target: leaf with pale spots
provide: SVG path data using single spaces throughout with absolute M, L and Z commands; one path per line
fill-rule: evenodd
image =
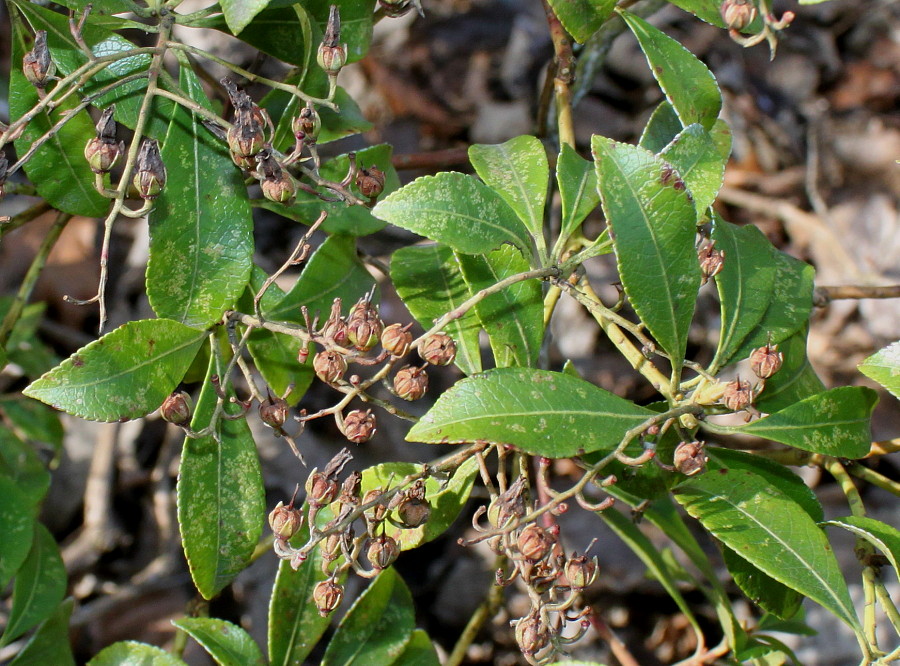
M 215 660 L 221 666 L 264 666 L 266 662 L 259 647 L 254 640 L 243 628 L 221 619 L 206 617 L 187 617 L 172 621 L 174 625 L 195 639 Z
M 138 418 L 156 410 L 182 379 L 206 337 L 207 333 L 167 319 L 131 321 L 77 351 L 68 359 L 42 376 L 25 389 L 24 394 L 63 411 L 85 419 L 110 422 Z
M 700 125 L 695 123 L 682 130 L 660 154 L 662 158 L 675 167 L 692 196 L 696 212 L 698 223 L 706 216 L 708 208 L 714 201 L 723 182 L 726 158 L 722 156 L 711 135 Z
M 407 440 L 431 443 L 462 443 L 480 440 L 511 444 L 531 454 L 560 458 L 616 448 L 627 431 L 643 423 L 653 412 L 568 374 L 534 369 L 505 368 L 492 370 L 461 380 L 442 395 L 431 409 L 408 433 Z
M 120 641 L 103 649 L 88 662 L 87 666 L 129 666 L 133 665 L 148 666 L 185 666 L 185 662 L 158 647 L 133 641 Z

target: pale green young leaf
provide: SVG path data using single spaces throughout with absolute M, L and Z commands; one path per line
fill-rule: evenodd
M 254 18 L 258 14 L 269 4 L 270 0 L 220 0 L 219 4 L 223 12 L 226 21 L 231 31 L 234 35 L 238 35 Z
M 900 341 L 889 345 L 866 359 L 859 366 L 860 372 L 882 385 L 894 396 L 900 399 Z

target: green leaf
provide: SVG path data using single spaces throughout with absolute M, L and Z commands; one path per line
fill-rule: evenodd
M 721 306 L 721 327 L 718 349 L 709 369 L 714 373 L 733 358 L 745 339 L 753 332 L 763 319 L 771 303 L 778 268 L 773 262 L 774 247 L 761 231 L 753 225 L 739 227 L 714 216 L 715 225 L 712 236 L 718 250 L 725 252 L 722 270 L 715 278 Z
M 54 612 L 39 627 L 27 643 L 13 660 L 9 662 L 9 666 L 37 666 L 42 665 L 65 666 L 75 666 L 69 635 L 69 619 L 75 602 L 72 598 L 68 598 L 60 604 Z
M 397 226 L 447 245 L 459 252 L 470 254 L 480 254 L 509 242 L 522 250 L 526 256 L 531 256 L 529 234 L 515 213 L 498 193 L 471 176 L 453 172 L 444 172 L 434 176 L 420 177 L 379 202 L 373 210 L 375 216 Z
M 104 15 L 109 15 L 121 13 L 130 12 L 132 9 L 125 0 L 94 0 L 91 4 L 91 17 L 96 18 L 97 14 Z M 85 4 L 80 0 L 62 0 L 56 3 L 73 10 L 79 11 L 83 9 Z
M 619 271 L 624 288 L 635 311 L 659 343 L 670 355 L 677 369 L 684 358 L 688 334 L 700 281 L 700 271 L 694 244 L 696 233 L 696 220 L 694 208 L 686 191 L 676 187 L 678 181 L 671 166 L 645 149 L 613 141 L 596 135 L 592 141 L 604 211 L 613 233 Z
M 889 345 L 863 361 L 859 366 L 859 371 L 883 386 L 896 397 L 900 400 L 900 341 Z
M 479 177 L 499 194 L 516 213 L 535 239 L 543 243 L 543 217 L 549 183 L 549 165 L 543 144 L 535 136 L 518 136 L 502 144 L 490 145 L 471 145 L 468 151 L 470 161 Z
M 870 417 L 878 398 L 877 393 L 870 388 L 845 386 L 832 389 L 804 399 L 766 417 L 741 426 L 725 426 L 705 424 L 711 431 L 725 434 L 736 433 L 756 436 L 780 442 L 804 450 L 831 456 L 853 459 L 861 458 L 869 452 L 871 445 Z
M 615 0 L 549 0 L 549 4 L 565 29 L 577 42 L 582 44 L 610 17 L 616 4 Z
M 866 540 L 884 554 L 891 563 L 895 571 L 900 571 L 900 530 L 892 526 L 877 520 L 862 516 L 848 516 L 823 522 L 824 525 L 843 527 L 858 537 Z
M 88 662 L 87 666 L 185 666 L 185 662 L 173 656 L 160 648 L 153 646 L 133 641 L 122 641 L 113 644 L 103 649 Z
M 36 625 L 50 617 L 64 597 L 67 583 L 66 572 L 55 539 L 43 524 L 37 522 L 34 527 L 34 537 L 27 557 L 15 577 L 12 598 L 12 605 L 5 630 L 0 640 L 0 646 L 8 644 Z
M 32 505 L 37 506 L 45 496 L 50 486 L 50 475 L 41 459 L 31 444 L 20 440 L 13 432 L 0 425 L 0 461 L 10 472 L 9 477 L 26 496 Z
M 380 573 L 353 605 L 342 620 L 322 659 L 322 666 L 368 666 L 372 664 L 393 664 L 403 652 L 412 634 L 414 627 L 414 613 L 411 594 L 403 581 L 392 567 Z
M 28 555 L 32 545 L 36 523 L 34 507 L 27 494 L 22 491 L 14 480 L 0 473 L 0 531 L 3 535 L 0 545 L 0 589 L 4 589 L 23 563 Z
M 694 15 L 704 21 L 720 28 L 725 28 L 725 25 L 721 17 L 719 9 L 721 3 L 716 0 L 670 0 L 673 4 L 687 12 Z
M 77 102 L 71 97 L 53 112 L 41 111 L 26 125 L 23 133 L 14 143 L 18 156 L 24 155 L 33 143 L 46 133 L 61 119 L 68 116 L 68 121 L 25 163 L 25 171 L 41 197 L 56 209 L 70 214 L 97 217 L 105 215 L 110 203 L 94 188 L 94 177 L 83 155 L 85 145 L 95 134 L 93 124 L 86 111 L 71 113 Z M 9 114 L 11 119 L 18 119 L 32 109 L 39 101 L 37 89 L 25 78 L 21 68 L 22 58 L 32 45 L 27 44 L 24 25 L 16 13 L 12 11 L 12 62 L 17 64 L 10 69 L 9 92 Z
M 150 319 L 129 322 L 84 347 L 26 388 L 23 394 L 84 419 L 110 422 L 138 418 L 155 410 L 179 383 L 191 361 L 208 334 L 167 319 Z
M 236 35 L 240 33 L 254 18 L 258 14 L 267 7 L 270 0 L 220 0 L 219 4 L 222 9 L 225 19 L 232 33 Z
M 369 0 L 303 0 L 302 4 L 316 23 L 320 30 L 324 33 L 331 5 L 337 5 L 340 17 L 341 29 L 340 39 L 347 49 L 347 64 L 359 61 L 367 52 L 373 35 L 375 1 Z
M 459 443 L 483 440 L 512 444 L 531 454 L 560 458 L 601 450 L 610 450 L 617 446 L 626 432 L 644 422 L 653 412 L 570 375 L 543 370 L 506 368 L 493 370 L 461 380 L 442 395 L 431 409 L 407 434 L 407 441 L 420 441 L 430 443 Z
M 682 124 L 671 103 L 664 99 L 652 113 L 643 131 L 638 143 L 642 147 L 654 153 L 660 153 L 683 129 Z
M 727 163 L 731 155 L 733 139 L 732 135 L 731 128 L 727 122 L 721 118 L 718 118 L 710 131 L 710 135 L 723 161 Z
M 475 308 L 482 325 L 489 335 L 494 357 L 498 367 L 522 366 L 529 367 L 536 365 L 543 338 L 543 304 L 541 283 L 537 280 L 526 280 L 513 285 L 482 300 Z M 458 255 L 457 258 L 465 280 L 472 294 L 485 289 L 508 277 L 528 270 L 528 263 L 517 249 L 510 246 L 502 246 L 487 255 Z
M 802 605 L 803 598 L 801 594 L 771 577 L 762 571 L 727 547 L 723 545 L 722 550 L 724 562 L 732 578 L 747 598 L 765 611 L 783 619 L 792 618 Z
M 150 255 L 146 276 L 148 298 L 156 314 L 196 327 L 205 327 L 221 319 L 222 313 L 232 307 L 246 284 L 251 269 L 253 249 L 251 210 L 241 175 L 232 163 L 225 146 L 202 125 L 200 116 L 180 108 L 173 116 L 162 149 L 162 156 L 168 171 L 167 183 L 155 207 L 148 216 L 150 228 Z M 198 78 L 189 68 L 181 67 L 181 83 L 187 96 L 206 108 L 211 108 Z
M 823 533 L 802 507 L 773 487 L 760 484 L 755 474 L 741 470 L 722 469 L 692 478 L 676 487 L 675 496 L 678 502 L 711 533 L 736 553 L 773 578 L 817 602 L 847 624 L 859 635 L 861 627 L 846 585 L 831 547 Z
M 773 413 L 785 408 L 796 402 L 826 390 L 825 386 L 810 364 L 806 353 L 808 325 L 804 325 L 801 329 L 779 344 L 779 350 L 783 355 L 783 364 L 776 374 L 766 380 L 764 389 L 755 399 L 754 406 L 762 412 Z
M 684 127 L 697 122 L 708 130 L 712 129 L 722 107 L 722 98 L 716 79 L 705 64 L 678 42 L 636 15 L 621 10 L 620 14 L 637 38 L 653 74 Z
M 425 330 L 430 329 L 436 319 L 459 306 L 472 295 L 463 278 L 456 257 L 450 248 L 441 244 L 430 244 L 401 248 L 393 254 L 391 262 L 391 279 L 400 297 L 412 315 Z M 457 346 L 456 366 L 469 376 L 482 370 L 479 341 L 480 321 L 473 308 L 463 316 L 450 322 L 444 327 L 444 331 L 453 338 Z
M 36 400 L 18 397 L 0 399 L 0 410 L 10 424 L 22 438 L 48 445 L 58 452 L 62 446 L 64 432 L 58 413 Z
M 305 71 L 314 67 L 321 73 L 322 89 L 302 88 L 307 94 L 316 95 L 328 93 L 325 74 L 316 64 L 316 49 L 322 38 L 322 33 L 301 4 L 296 3 L 291 6 L 268 7 L 257 14 L 241 31 L 240 39 L 263 52 L 284 62 L 302 67 Z M 233 34 L 224 15 L 213 17 L 204 25 L 210 28 Z M 290 83 L 310 83 L 302 80 Z M 231 0 L 236 4 L 240 4 L 240 0 Z
M 281 560 L 270 600 L 268 622 L 268 649 L 271 666 L 292 666 L 303 663 L 330 624 L 330 617 L 321 617 L 312 601 L 314 586 L 327 577 L 321 572 L 321 551 L 318 547 L 313 549 L 306 560 L 300 564 L 296 572 L 292 569 L 288 560 Z M 305 525 L 291 541 L 304 544 L 308 538 L 308 529 Z
M 449 481 L 437 479 L 430 477 L 425 480 L 426 499 L 431 507 L 431 513 L 428 521 L 420 527 L 412 529 L 402 529 L 388 523 L 384 524 L 384 533 L 396 539 L 402 550 L 414 549 L 442 535 L 458 517 L 471 492 L 475 477 L 478 471 L 477 462 L 474 458 L 470 458 L 457 469 Z M 364 470 L 361 485 L 363 497 L 369 491 L 376 488 L 387 490 L 391 483 L 395 484 L 406 476 L 421 472 L 421 465 L 410 463 L 394 462 L 381 464 Z M 397 518 L 395 510 L 392 517 Z
M 211 599 L 227 585 L 248 565 L 262 532 L 265 509 L 265 496 L 257 450 L 246 418 L 234 420 L 219 419 L 215 436 L 185 439 L 177 487 L 178 518 L 185 554 L 195 586 L 205 599 Z M 207 426 L 216 404 L 216 395 L 209 376 L 222 373 L 214 358 L 196 406 L 191 428 L 199 431 Z
M 266 662 L 259 647 L 250 635 L 242 628 L 224 620 L 206 617 L 173 619 L 173 625 L 184 631 L 198 642 L 213 658 L 221 666 L 263 666 Z
M 419 629 L 415 629 L 403 652 L 400 656 L 394 663 L 400 666 L 440 666 L 440 660 L 433 644 L 427 633 L 423 630 Z
M 693 199 L 698 222 L 706 216 L 708 208 L 715 200 L 724 178 L 725 162 L 710 134 L 699 123 L 687 126 L 659 155 L 676 168 Z
M 556 175 L 559 187 L 562 211 L 560 238 L 565 240 L 578 228 L 589 213 L 595 209 L 600 200 L 597 184 L 596 172 L 591 162 L 582 158 L 570 145 L 563 143 L 558 160 Z

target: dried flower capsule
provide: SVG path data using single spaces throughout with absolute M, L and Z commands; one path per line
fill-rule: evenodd
M 589 586 L 596 578 L 598 570 L 597 557 L 589 558 L 586 555 L 576 556 L 574 552 L 572 556 L 566 563 L 565 568 L 565 575 L 571 586 L 576 589 L 581 590 Z
M 287 172 L 283 171 L 278 177 L 268 178 L 264 179 L 261 183 L 261 189 L 264 197 L 272 201 L 287 205 L 291 205 L 296 197 L 297 187 L 292 177 Z
M 708 458 L 705 452 L 705 443 L 700 441 L 694 441 L 690 442 L 681 442 L 675 449 L 673 460 L 673 465 L 678 471 L 687 476 L 692 476 L 702 472 L 705 470 Z
M 166 421 L 179 426 L 186 426 L 190 423 L 192 416 L 193 404 L 190 395 L 184 391 L 175 391 L 167 397 L 160 408 L 160 415 Z
M 359 351 L 367 351 L 373 347 L 379 342 L 384 326 L 377 309 L 370 301 L 370 295 L 359 300 L 347 318 L 346 322 L 348 339 Z
M 331 341 L 339 346 L 346 348 L 351 346 L 347 333 L 347 326 L 346 322 L 341 316 L 341 309 L 342 303 L 340 298 L 335 298 L 333 302 L 331 312 L 329 317 L 321 331 L 322 337 Z
M 420 357 L 428 363 L 434 365 L 441 366 L 445 366 L 451 363 L 455 360 L 456 352 L 456 344 L 450 336 L 443 333 L 435 333 L 424 340 L 418 350 Z
M 133 184 L 141 198 L 149 200 L 157 197 L 165 185 L 166 179 L 166 170 L 162 161 L 157 141 L 145 138 L 141 144 L 136 163 L 137 168 L 133 178 Z
M 409 330 L 411 324 L 404 325 L 397 323 L 385 327 L 381 335 L 381 344 L 383 348 L 393 356 L 398 357 L 405 356 L 409 351 L 410 346 L 412 342 L 412 335 Z
M 346 63 L 347 57 L 346 44 L 340 44 L 340 16 L 336 5 L 331 5 L 327 24 L 323 40 L 317 51 L 317 61 L 320 67 L 330 76 L 336 76 Z
M 721 401 L 730 411 L 740 411 L 746 409 L 753 402 L 754 394 L 749 381 L 743 381 L 736 379 L 726 385 Z
M 111 104 L 103 113 L 96 126 L 97 136 L 90 139 L 85 147 L 84 154 L 92 170 L 96 173 L 106 173 L 110 171 L 124 151 L 124 142 L 116 142 L 116 124 L 113 118 L 115 107 Z
M 320 116 L 311 103 L 299 111 L 301 112 L 292 120 L 292 130 L 296 139 L 307 145 L 311 145 L 316 143 L 322 125 Z
M 361 473 L 357 471 L 352 471 L 344 481 L 341 487 L 341 492 L 338 500 L 343 504 L 356 506 L 360 503 Z
M 503 527 L 510 521 L 525 514 L 526 504 L 524 492 L 525 488 L 525 477 L 519 476 L 513 484 L 490 503 L 487 513 L 488 520 L 493 527 Z
M 339 486 L 336 478 L 325 473 L 314 469 L 307 479 L 305 486 L 308 501 L 310 505 L 317 508 L 321 508 L 333 502 L 339 490 Z
M 419 527 L 427 522 L 430 517 L 431 512 L 431 508 L 430 504 L 425 497 L 425 486 L 423 481 L 418 480 L 413 486 L 404 493 L 396 508 L 399 521 L 404 527 L 412 529 Z
M 778 351 L 778 346 L 767 344 L 765 346 L 755 349 L 749 357 L 751 368 L 756 375 L 762 379 L 767 379 L 774 375 L 781 367 L 783 363 L 783 354 Z
M 383 192 L 385 183 L 385 173 L 376 166 L 373 165 L 367 169 L 363 168 L 358 171 L 356 179 L 356 185 L 361 194 L 365 197 L 372 199 L 376 198 Z
M 368 560 L 374 568 L 380 570 L 385 569 L 395 562 L 399 554 L 400 550 L 399 546 L 396 541 L 392 537 L 385 535 L 379 535 L 369 541 L 366 554 Z
M 520 553 L 527 559 L 534 562 L 544 559 L 550 552 L 555 540 L 545 529 L 538 525 L 533 523 L 526 526 L 520 533 L 517 540 L 517 546 Z
M 320 616 L 326 617 L 338 607 L 343 599 L 344 590 L 342 586 L 332 579 L 328 579 L 317 584 L 314 589 L 313 594 L 313 599 Z
M 341 554 L 341 534 L 335 533 L 330 535 L 320 543 L 320 552 L 322 559 L 327 562 L 331 562 L 337 559 Z
M 259 415 L 264 424 L 275 429 L 280 429 L 286 421 L 289 407 L 287 403 L 283 398 L 269 396 L 262 402 L 261 402 L 258 409 Z
M 757 9 L 752 0 L 724 0 L 720 6 L 720 13 L 724 22 L 729 29 L 740 31 L 750 25 L 755 18 L 757 13 Z
M 393 387 L 396 394 L 404 400 L 413 401 L 417 400 L 424 396 L 427 391 L 428 385 L 428 376 L 424 369 L 408 365 L 400 369 L 396 374 L 393 381 Z
M 55 67 L 47 43 L 47 32 L 39 29 L 35 34 L 34 48 L 23 56 L 23 72 L 27 80 L 37 88 L 42 90 L 55 72 Z
M 724 264 L 725 252 L 715 249 L 715 241 L 711 241 L 698 251 L 698 257 L 700 264 L 702 279 L 703 285 L 711 278 L 716 275 L 722 270 Z
M 344 435 L 350 441 L 356 444 L 360 444 L 370 440 L 376 431 L 376 419 L 370 409 L 364 412 L 361 410 L 352 410 L 344 419 Z
M 280 501 L 270 513 L 268 518 L 270 527 L 274 535 L 283 540 L 287 541 L 299 530 L 303 523 L 303 515 L 299 510 L 294 509 L 292 505 L 285 506 Z
M 515 630 L 516 641 L 523 654 L 527 657 L 532 656 L 547 646 L 550 640 L 550 630 L 542 620 L 538 609 L 533 609 L 526 617 L 522 618 L 516 623 Z
M 265 146 L 265 134 L 264 129 L 261 125 L 254 123 L 236 122 L 228 131 L 226 136 L 229 148 L 232 152 L 232 156 L 247 157 L 252 157 L 259 153 Z
M 368 522 L 375 525 L 379 524 L 384 520 L 387 510 L 386 504 L 379 502 L 364 511 L 364 516 Z M 368 491 L 362 499 L 362 504 L 367 504 L 375 500 L 385 492 L 381 486 Z
M 342 379 L 348 368 L 347 362 L 342 355 L 332 351 L 324 350 L 315 355 L 313 361 L 313 368 L 318 378 L 328 384 L 334 384 Z

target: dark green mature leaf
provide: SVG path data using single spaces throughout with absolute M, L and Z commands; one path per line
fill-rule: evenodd
M 26 162 L 25 170 L 40 196 L 56 209 L 70 214 L 97 217 L 105 214 L 110 204 L 94 188 L 94 177 L 83 155 L 85 145 L 95 134 L 92 121 L 86 111 L 70 113 L 77 103 L 71 98 L 52 112 L 40 112 L 27 124 L 20 138 L 13 142 L 20 157 L 60 119 L 68 116 L 69 120 Z M 11 119 L 17 119 L 32 109 L 39 101 L 37 90 L 25 77 L 21 68 L 22 57 L 32 46 L 26 43 L 25 27 L 13 10 L 12 33 L 12 62 L 17 63 L 10 71 L 9 94 L 9 113 Z
M 290 81 L 295 84 L 302 84 L 301 89 L 308 94 L 317 96 L 327 94 L 327 82 L 323 71 L 316 64 L 316 49 L 322 38 L 322 33 L 301 4 L 297 3 L 290 6 L 270 7 L 256 14 L 251 22 L 246 25 L 241 32 L 240 39 L 263 52 L 285 62 L 302 68 L 312 74 L 312 68 L 316 68 L 321 76 L 317 76 L 319 85 L 314 88 L 307 88 L 308 80 Z M 214 17 L 205 26 L 231 34 L 231 31 L 224 15 Z
M 724 252 L 723 268 L 715 278 L 721 306 L 721 327 L 718 349 L 709 369 L 714 373 L 733 358 L 743 342 L 760 323 L 770 306 L 778 267 L 772 262 L 774 249 L 771 243 L 757 227 L 751 225 L 740 227 L 729 223 L 716 216 L 712 237 L 718 250 Z
M 98 15 L 109 15 L 133 11 L 126 0 L 93 0 L 91 3 L 91 16 L 95 17 Z M 79 11 L 84 9 L 85 3 L 80 0 L 61 0 L 58 4 L 73 10 Z
M 841 527 L 869 542 L 886 556 L 896 571 L 900 571 L 900 530 L 892 526 L 877 520 L 862 516 L 849 516 L 823 522 L 824 525 Z
M 337 5 L 339 11 L 341 27 L 341 42 L 347 46 L 347 62 L 352 63 L 358 61 L 367 53 L 372 37 L 374 21 L 374 12 L 376 4 L 374 0 L 303 0 L 302 4 L 319 27 L 323 34 L 328 19 L 330 6 Z
M 549 4 L 567 32 L 579 43 L 583 43 L 610 17 L 616 4 L 615 0 L 549 0 Z
M 730 575 L 746 597 L 765 611 L 783 619 L 788 619 L 796 615 L 802 604 L 803 595 L 769 576 L 726 546 L 722 547 L 723 560 Z
M 721 94 L 715 78 L 705 64 L 678 42 L 636 15 L 621 10 L 620 14 L 637 38 L 650 66 L 651 71 L 677 114 L 683 126 L 698 123 L 708 130 L 712 129 L 721 109 L 722 103 Z
M 877 393 L 870 388 L 845 386 L 832 389 L 804 399 L 766 417 L 742 426 L 722 426 L 710 424 L 704 425 L 714 432 L 749 434 L 773 440 L 807 451 L 852 459 L 861 458 L 869 452 L 871 444 L 870 417 L 878 398 Z
M 195 586 L 204 598 L 211 599 L 235 578 L 249 563 L 262 531 L 265 511 L 265 497 L 257 449 L 246 419 L 218 420 L 215 436 L 185 439 L 177 483 L 178 517 L 184 550 Z M 196 407 L 192 428 L 199 431 L 208 425 L 216 403 L 216 396 L 210 376 L 222 372 L 213 359 Z
M 470 161 L 479 177 L 506 201 L 535 238 L 543 239 L 543 216 L 549 182 L 549 165 L 543 144 L 535 136 L 518 136 L 502 144 L 490 145 L 471 145 L 468 151 Z
M 693 199 L 698 222 L 706 216 L 708 207 L 714 202 L 723 182 L 726 158 L 722 157 L 711 135 L 700 124 L 692 124 L 679 133 L 659 155 L 677 169 Z
M 84 419 L 110 422 L 138 418 L 155 410 L 178 384 L 208 334 L 168 319 L 130 321 L 84 347 L 26 388 L 23 394 Z
M 424 329 L 429 330 L 436 319 L 459 306 L 472 295 L 462 275 L 456 256 L 450 248 L 442 244 L 429 244 L 402 248 L 394 252 L 391 263 L 391 278 L 400 297 L 412 315 Z M 444 328 L 445 332 L 453 338 L 457 346 L 456 364 L 465 374 L 470 375 L 481 371 L 482 366 L 479 342 L 480 320 L 473 308 L 460 318 L 449 322 Z
M 202 125 L 200 116 L 179 108 L 172 118 L 162 149 L 162 156 L 168 171 L 168 181 L 155 207 L 148 216 L 150 227 L 150 255 L 146 276 L 147 292 L 150 303 L 157 315 L 197 327 L 205 327 L 221 319 L 222 313 L 232 307 L 246 284 L 251 269 L 253 248 L 251 209 L 240 173 L 232 163 L 226 148 Z M 210 104 L 197 77 L 189 68 L 181 67 L 181 83 L 187 96 L 208 109 Z
M 55 539 L 43 524 L 37 522 L 34 526 L 34 537 L 27 557 L 15 576 L 12 597 L 12 605 L 5 630 L 0 640 L 0 646 L 8 644 L 36 625 L 50 617 L 62 600 L 65 594 L 67 580 L 66 573 Z
M 506 368 L 493 370 L 461 380 L 442 395 L 431 409 L 407 434 L 407 440 L 431 443 L 457 443 L 483 440 L 513 444 L 531 454 L 560 458 L 601 450 L 610 450 L 617 446 L 626 432 L 644 422 L 653 412 L 570 375 L 543 370 Z
M 20 397 L 0 398 L 0 411 L 5 417 L 20 437 L 49 446 L 58 452 L 62 446 L 64 431 L 57 412 L 36 400 Z
M 460 253 L 480 254 L 498 247 L 503 243 L 510 243 L 522 250 L 526 256 L 531 256 L 529 233 L 515 213 L 499 194 L 473 177 L 455 172 L 444 172 L 434 176 L 421 177 L 392 194 L 377 204 L 373 211 L 375 216 L 395 225 L 449 246 Z
M 882 385 L 896 397 L 900 400 L 900 341 L 889 345 L 863 361 L 859 366 L 860 372 Z
M 685 11 L 692 14 L 706 22 L 721 28 L 725 27 L 724 21 L 722 20 L 719 9 L 721 3 L 716 0 L 671 0 L 672 4 L 676 5 Z
M 652 113 L 637 144 L 655 153 L 660 153 L 683 129 L 682 124 L 671 103 L 667 100 L 663 100 Z
M 219 4 L 222 9 L 225 19 L 232 33 L 237 35 L 269 4 L 269 0 L 220 0 Z
M 3 535 L 0 545 L 0 589 L 4 589 L 27 557 L 31 548 L 36 523 L 34 506 L 27 494 L 20 489 L 15 481 L 4 474 L 0 474 L 0 531 Z
M 480 321 L 490 337 L 490 342 L 497 367 L 521 366 L 530 367 L 535 365 L 539 355 L 544 332 L 542 291 L 540 280 L 530 280 L 520 282 L 489 296 L 475 306 Z M 465 280 L 473 294 L 485 289 L 508 277 L 529 270 L 528 263 L 518 250 L 510 246 L 503 246 L 487 255 L 458 255 L 457 258 Z
M 810 364 L 806 352 L 808 325 L 804 325 L 801 329 L 779 344 L 779 350 L 783 355 L 783 364 L 776 374 L 766 380 L 764 389 L 755 399 L 754 406 L 762 412 L 772 413 L 783 409 L 796 402 L 826 390 L 825 386 Z
M 430 519 L 423 525 L 413 529 L 402 529 L 386 523 L 384 533 L 396 539 L 402 550 L 414 549 L 436 538 L 445 532 L 456 519 L 469 497 L 478 470 L 477 461 L 471 457 L 457 469 L 450 480 L 445 483 L 432 477 L 425 479 L 426 498 L 431 507 Z M 381 464 L 364 470 L 361 488 L 362 495 L 375 488 L 388 489 L 390 484 L 396 484 L 406 476 L 421 472 L 422 466 L 411 463 L 396 462 Z
M 861 627 L 836 559 L 824 534 L 801 506 L 773 487 L 759 482 L 759 477 L 753 473 L 741 470 L 722 469 L 692 478 L 676 487 L 675 496 L 679 503 L 709 531 L 731 549 L 773 578 L 817 602 L 833 613 L 859 634 Z
M 196 640 L 213 658 L 221 666 L 263 666 L 266 662 L 259 647 L 250 635 L 242 628 L 224 620 L 206 617 L 174 619 L 173 624 Z
M 11 431 L 4 426 L 0 426 L 0 470 L 9 470 L 8 476 L 26 496 L 32 505 L 37 506 L 45 496 L 50 485 L 50 475 L 41 459 L 31 444 L 21 440 Z
M 561 149 L 556 168 L 556 174 L 561 200 L 562 213 L 560 237 L 563 241 L 575 231 L 587 216 L 599 204 L 600 196 L 598 191 L 596 170 L 591 162 L 582 158 L 572 147 L 564 143 Z
M 411 594 L 403 581 L 392 567 L 380 573 L 361 596 L 355 602 L 342 620 L 323 657 L 322 666 L 369 666 L 373 664 L 393 664 L 403 652 L 412 635 L 414 627 L 414 611 Z
M 645 149 L 595 136 L 592 141 L 604 211 L 613 233 L 620 277 L 633 308 L 663 349 L 669 353 L 677 368 L 685 354 L 688 333 L 700 282 L 700 272 L 695 249 L 696 219 L 694 207 L 683 185 L 679 190 L 677 176 L 671 166 Z
M 424 630 L 416 629 L 413 633 L 403 652 L 400 656 L 394 663 L 400 666 L 440 666 L 440 660 L 430 638 Z
M 113 644 L 103 649 L 88 662 L 87 666 L 186 666 L 184 662 L 158 647 L 153 646 L 133 641 L 122 641 Z
M 38 666 L 42 665 L 65 666 L 75 666 L 69 635 L 69 618 L 75 603 L 72 598 L 68 598 L 60 604 L 54 612 L 39 627 L 27 643 L 13 660 L 9 662 L 9 666 Z
M 39 376 L 53 367 L 60 361 L 48 346 L 42 342 L 38 335 L 38 328 L 44 316 L 46 305 L 43 301 L 26 305 L 23 309 L 12 330 L 5 350 L 8 357 L 8 362 L 16 364 L 21 367 L 26 377 L 34 378 Z M 0 297 L 0 313 L 7 316 L 13 300 L 12 296 Z

